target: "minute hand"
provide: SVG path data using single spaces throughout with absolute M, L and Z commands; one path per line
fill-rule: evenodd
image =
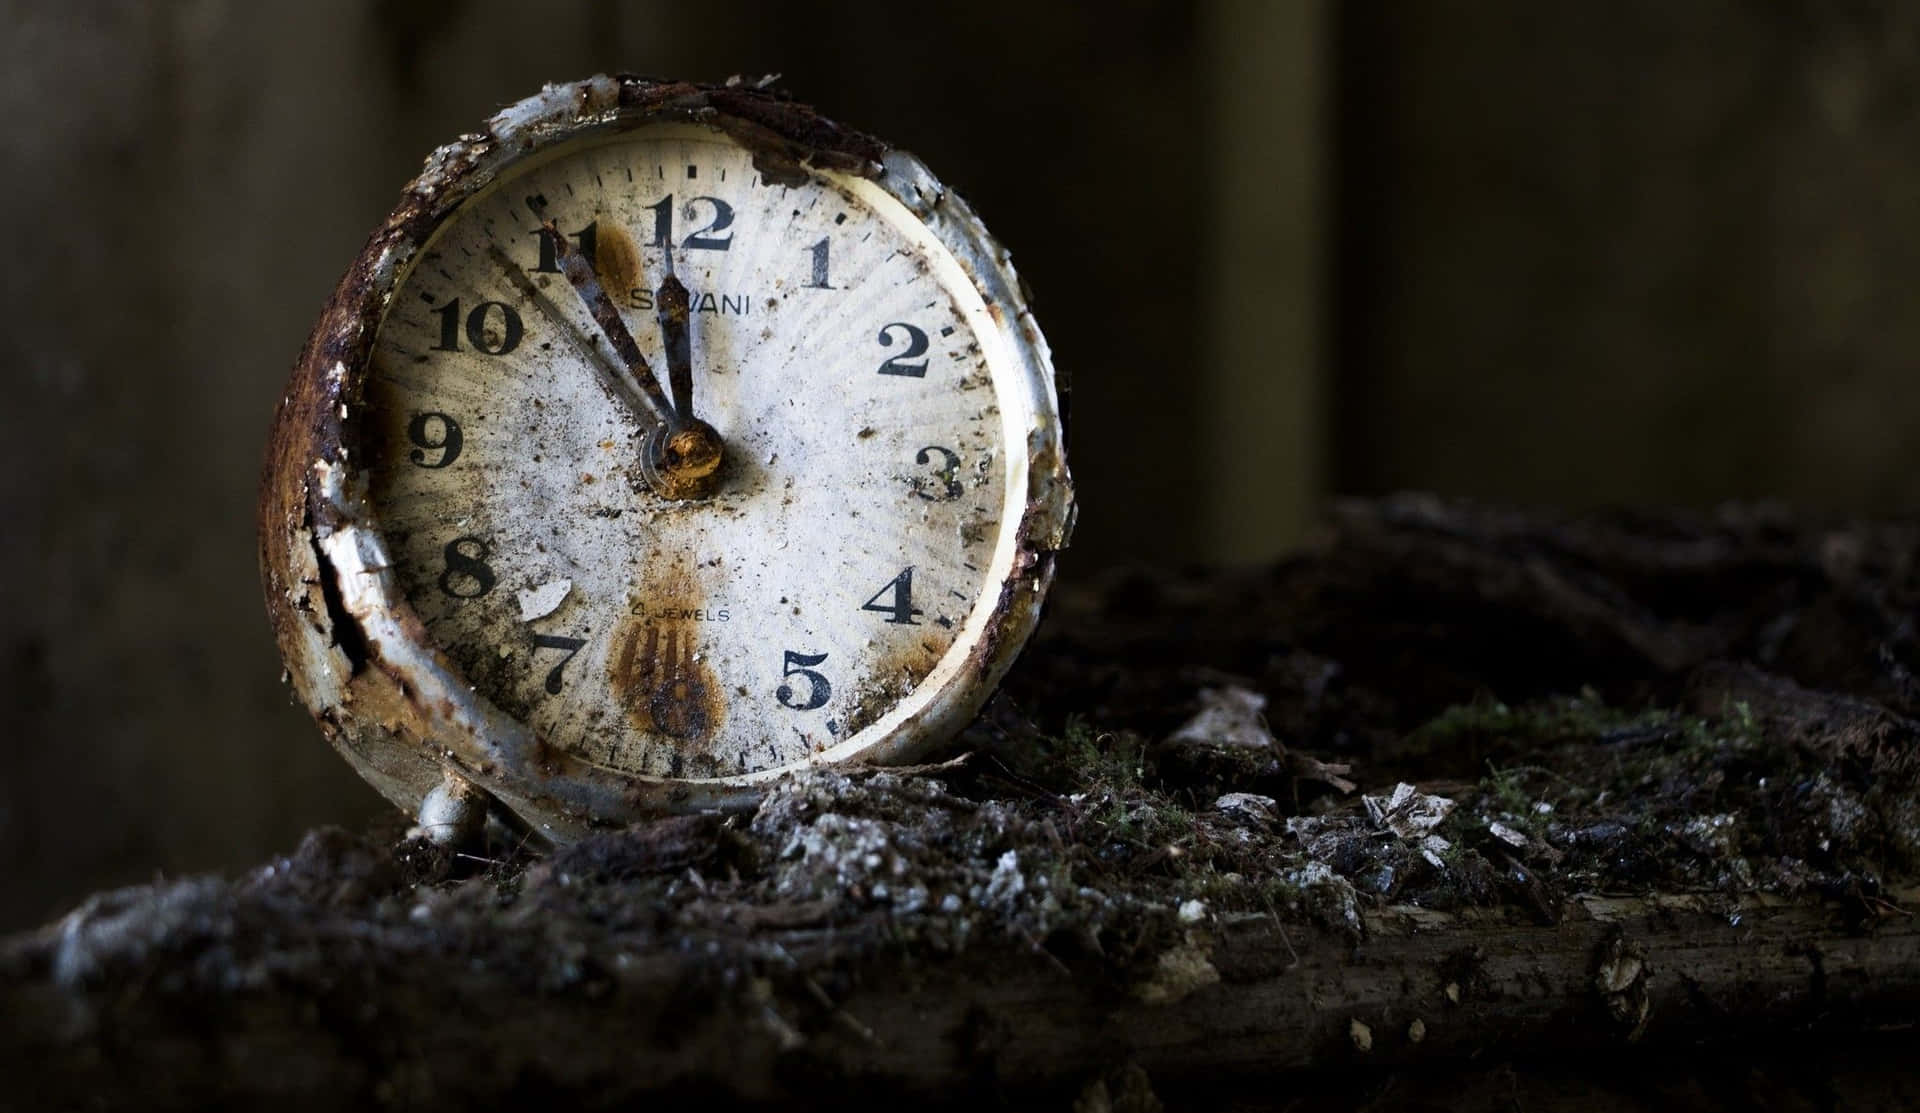
M 669 274 L 657 290 L 655 299 L 658 321 L 663 337 L 665 355 L 676 418 L 681 427 L 694 422 L 691 343 L 689 326 L 690 300 L 688 291 L 675 275 Z
M 573 250 L 564 235 L 550 220 L 541 227 L 542 234 L 553 246 L 556 261 L 569 282 L 586 306 L 657 419 L 676 431 L 684 423 L 676 413 L 615 307 L 600 283 L 591 265 L 580 252 Z

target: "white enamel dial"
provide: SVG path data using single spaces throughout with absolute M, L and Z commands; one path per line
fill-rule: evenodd
M 446 218 L 397 282 L 372 350 L 358 447 L 367 467 L 368 499 L 399 589 L 435 648 L 478 695 L 528 727 L 544 745 L 613 773 L 683 779 L 750 778 L 848 752 L 912 714 L 921 698 L 966 667 L 1016 559 L 1011 534 L 1027 495 L 1027 430 L 1038 420 L 995 315 L 954 255 L 894 196 L 860 176 L 813 170 L 800 185 L 767 180 L 750 151 L 717 129 L 667 122 L 562 144 L 505 174 Z M 608 380 L 621 357 L 561 264 L 567 249 L 590 256 L 601 287 L 663 388 L 670 374 L 656 302 L 669 265 L 688 291 L 693 413 L 718 433 L 725 457 L 710 495 L 671 500 L 644 479 L 640 462 L 659 419 Z M 539 229 L 549 219 L 568 240 L 558 253 Z

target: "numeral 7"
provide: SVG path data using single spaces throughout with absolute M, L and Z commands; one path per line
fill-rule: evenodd
M 545 679 L 544 688 L 547 693 L 557 696 L 562 691 L 563 669 L 586 643 L 586 639 L 544 634 L 535 634 L 533 640 L 534 650 L 553 649 L 565 651 L 565 657 L 550 670 Z

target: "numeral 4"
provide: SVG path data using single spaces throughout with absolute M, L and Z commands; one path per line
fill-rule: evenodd
M 924 612 L 912 606 L 911 596 L 914 567 L 910 565 L 867 601 L 860 609 L 890 615 L 885 621 L 890 624 L 919 625 L 912 617 Z M 891 602 L 881 603 L 882 597 L 891 596 Z

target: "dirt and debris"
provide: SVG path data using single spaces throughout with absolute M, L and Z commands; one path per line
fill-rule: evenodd
M 1154 1091 L 1148 1075 L 1136 1064 L 1129 1064 L 1089 1082 L 1072 1104 L 1072 1113 L 1162 1113 L 1164 1106 Z
M 963 743 L 966 759 L 917 770 L 821 770 L 779 782 L 750 816 L 677 816 L 590 838 L 543 860 L 505 844 L 468 856 L 419 840 L 318 830 L 294 853 L 237 880 L 197 879 L 103 894 L 48 929 L 0 944 L 0 1000 L 62 1025 L 14 1040 L 80 1078 L 102 1045 L 125 1050 L 162 1016 L 220 1029 L 219 1016 L 284 996 L 312 1012 L 312 1031 L 357 1034 L 329 1057 L 366 1068 L 337 1087 L 374 1105 L 436 1105 L 495 1082 L 532 1092 L 717 1094 L 735 1100 L 911 1091 L 935 1078 L 952 1101 L 1035 1086 L 1069 1104 L 1119 1108 L 1117 1073 L 1087 1082 L 1086 1063 L 1138 1051 L 1163 1095 L 1166 1079 L 1343 1062 L 1436 1062 L 1576 1031 L 1604 1040 L 1723 1039 L 1779 1016 L 1804 1030 L 1911 1009 L 1912 898 L 1920 860 L 1917 523 L 1807 523 L 1770 510 L 1553 519 L 1418 498 L 1346 505 L 1315 549 L 1272 568 L 1235 574 L 1122 573 L 1061 589 L 1041 636 Z M 609 1087 L 605 1054 L 546 1041 L 532 1058 L 499 1051 L 449 1082 L 432 1033 L 400 1037 L 356 1010 L 415 1008 L 457 988 L 455 1032 L 497 1022 L 536 1041 L 587 1016 L 652 1076 Z M 1272 1043 L 1210 1045 L 1258 1017 Z M 1691 950 L 1688 970 L 1662 965 L 1661 932 Z M 1751 949 L 1774 922 L 1780 945 Z
M 1849 894 L 1864 902 L 1920 869 L 1920 683 L 1920 522 L 1808 522 L 1771 507 L 1732 507 L 1701 515 L 1622 514 L 1559 518 L 1409 496 L 1341 506 L 1318 550 L 1273 567 L 1235 575 L 1122 572 L 1065 595 L 1009 693 L 1046 728 L 1083 729 L 1116 754 L 1144 748 L 1145 808 L 1202 807 L 1188 837 L 1204 845 L 1212 814 L 1248 823 L 1243 793 L 1273 799 L 1287 838 L 1265 846 L 1321 863 L 1372 896 L 1438 907 L 1499 902 L 1550 906 L 1572 892 L 1694 891 Z M 1359 784 L 1360 800 L 1282 760 L 1297 752 Z

